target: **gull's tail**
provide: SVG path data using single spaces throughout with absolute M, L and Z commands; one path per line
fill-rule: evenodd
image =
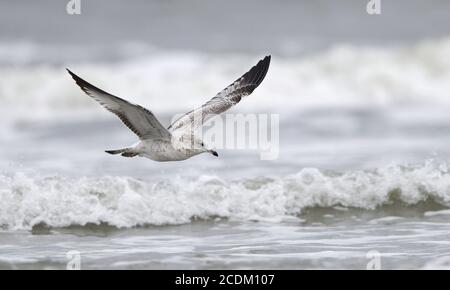
M 137 153 L 132 151 L 132 148 L 122 148 L 124 149 L 111 150 L 107 150 L 104 152 L 115 155 L 116 154 L 121 154 L 121 156 L 128 157 L 133 157 L 139 154 Z

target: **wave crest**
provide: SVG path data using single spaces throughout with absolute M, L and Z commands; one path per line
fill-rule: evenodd
M 21 173 L 0 176 L 0 225 L 11 230 L 28 230 L 37 225 L 44 224 L 51 227 L 62 227 L 91 224 L 106 224 L 120 228 L 125 228 L 143 225 L 160 225 L 188 223 L 197 218 L 206 219 L 217 217 L 228 218 L 232 220 L 264 220 L 277 221 L 287 218 L 298 217 L 305 209 L 317 207 L 329 208 L 340 207 L 375 210 L 379 207 L 399 202 L 409 205 L 413 205 L 430 199 L 446 207 L 450 205 L 450 174 L 447 164 L 437 164 L 432 161 L 420 166 L 407 166 L 393 165 L 371 171 L 352 171 L 341 174 L 324 172 L 314 168 L 305 168 L 295 174 L 273 178 L 263 177 L 233 181 L 226 181 L 214 176 L 202 176 L 196 179 L 178 178 L 156 182 L 135 179 L 130 177 L 68 178 L 59 176 L 45 177 L 35 177 Z

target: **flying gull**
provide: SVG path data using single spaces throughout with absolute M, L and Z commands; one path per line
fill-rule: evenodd
M 206 152 L 218 157 L 217 152 L 205 144 L 202 139 L 194 136 L 193 132 L 203 124 L 206 120 L 223 112 L 240 102 L 242 98 L 252 93 L 264 79 L 270 64 L 271 57 L 270 55 L 261 60 L 246 73 L 231 84 L 206 103 L 199 107 L 186 113 L 176 120 L 167 128 L 163 126 L 151 111 L 139 105 L 131 103 L 123 99 L 110 94 L 96 87 L 82 79 L 68 69 L 67 70 L 80 88 L 88 95 L 98 102 L 109 111 L 118 116 L 125 125 L 139 137 L 139 142 L 127 148 L 104 151 L 110 154 L 120 154 L 125 157 L 143 156 L 156 161 L 175 161 L 184 160 L 196 155 Z

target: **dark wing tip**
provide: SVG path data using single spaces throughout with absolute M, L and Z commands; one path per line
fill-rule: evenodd
M 87 83 L 79 77 L 67 68 L 66 69 L 67 71 L 79 86 L 83 86 L 84 83 Z
M 76 82 L 77 79 L 81 79 L 76 75 L 72 72 L 72 71 L 67 68 L 66 69 L 66 70 Z
M 245 74 L 242 77 L 243 80 L 242 85 L 246 86 L 249 94 L 255 89 L 259 86 L 259 85 L 264 79 L 268 71 L 270 64 L 271 59 L 271 55 L 267 55 L 262 59 Z
M 88 82 L 84 80 L 68 69 L 66 68 L 67 71 L 75 81 L 78 86 L 87 94 L 92 97 L 92 94 L 88 92 L 88 90 L 95 91 L 98 93 L 103 94 L 110 94 L 93 85 Z
M 267 71 L 269 67 L 271 59 L 271 55 L 267 55 L 256 64 L 250 71 L 254 70 L 258 70 Z

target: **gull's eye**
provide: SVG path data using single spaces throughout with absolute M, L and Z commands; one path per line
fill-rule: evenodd
M 204 145 L 203 141 L 201 144 L 202 148 Z

